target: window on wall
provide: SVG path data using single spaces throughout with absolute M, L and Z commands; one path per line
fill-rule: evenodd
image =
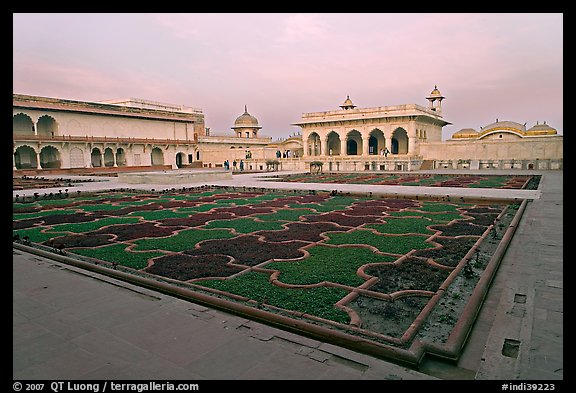
M 193 156 L 192 154 L 188 154 L 188 163 L 192 163 L 193 161 Z

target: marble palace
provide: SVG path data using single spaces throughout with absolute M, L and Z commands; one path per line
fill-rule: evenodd
M 325 171 L 407 171 L 444 168 L 479 169 L 517 169 L 554 170 L 563 169 L 563 136 L 545 122 L 527 127 L 519 122 L 508 120 L 488 124 L 480 129 L 463 128 L 447 140 L 442 140 L 442 128 L 450 123 L 442 117 L 442 102 L 445 98 L 435 86 L 426 99 L 426 105 L 412 104 L 358 108 L 348 96 L 341 105 L 328 111 L 304 113 L 293 124 L 301 128 L 299 135 L 275 141 L 265 135 L 264 129 L 246 107 L 231 125 L 231 131 L 216 135 L 206 126 L 202 109 L 132 98 L 102 102 L 90 102 L 17 94 L 13 94 L 13 170 L 15 174 L 106 171 L 121 171 L 190 168 L 223 168 L 224 161 L 243 160 L 246 171 L 268 171 L 272 162 L 281 170 L 309 170 L 311 161 L 321 161 Z

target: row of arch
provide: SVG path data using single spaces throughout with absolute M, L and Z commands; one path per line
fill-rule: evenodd
M 394 154 L 404 154 L 408 153 L 408 136 L 406 131 L 402 128 L 398 128 L 394 130 L 390 139 L 390 144 L 386 144 L 386 139 L 383 132 L 378 129 L 374 129 L 368 136 L 367 140 L 364 139 L 362 134 L 357 130 L 352 130 L 346 133 L 345 137 L 341 140 L 340 133 L 331 130 L 323 141 L 317 132 L 311 132 L 307 139 L 307 154 L 311 156 L 328 155 L 328 156 L 359 155 L 367 154 L 370 155 L 383 155 L 385 151 Z
M 23 113 L 19 113 L 13 116 L 13 132 L 17 134 L 26 135 L 53 136 L 58 135 L 58 124 L 54 118 L 48 115 L 41 116 L 35 124 L 29 116 Z
M 15 149 L 13 162 L 15 169 L 57 169 L 62 167 L 62 154 L 56 147 L 48 145 L 37 151 L 26 144 Z M 90 167 L 122 167 L 128 165 L 126 151 L 122 147 L 114 149 L 109 147 L 102 149 L 95 147 L 90 150 Z M 68 151 L 70 168 L 78 168 L 87 167 L 83 150 L 77 147 L 73 147 Z M 165 165 L 164 153 L 160 147 L 154 147 L 150 153 L 150 161 L 152 166 Z M 176 165 L 180 168 L 192 162 L 193 157 L 182 152 L 176 153 Z M 200 160 L 200 152 L 196 151 L 196 159 Z M 134 165 L 140 165 L 138 162 Z

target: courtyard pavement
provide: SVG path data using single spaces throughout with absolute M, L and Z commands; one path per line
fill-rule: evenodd
M 71 266 L 13 248 L 13 380 L 264 380 L 435 380 L 563 380 L 563 171 L 529 172 L 543 174 L 539 190 L 496 190 L 400 186 L 324 185 L 326 190 L 390 194 L 429 195 L 482 198 L 526 198 L 530 201 L 488 293 L 461 357 L 455 365 L 426 357 L 418 371 L 333 345 L 308 338 Z M 210 184 L 232 186 L 313 189 L 314 185 L 301 183 L 262 182 L 257 174 L 242 174 Z M 109 180 L 79 184 L 68 191 L 94 191 L 115 188 L 171 188 L 175 185 L 130 185 L 118 183 L 116 177 Z M 57 188 L 13 191 L 14 196 L 59 192 Z M 504 174 L 504 171 L 464 171 L 470 173 Z M 178 184 L 177 188 L 200 184 Z M 461 173 L 446 170 L 441 173 Z

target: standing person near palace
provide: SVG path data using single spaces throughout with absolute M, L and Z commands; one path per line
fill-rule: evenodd
M 241 160 L 239 165 L 240 167 L 240 168 L 241 173 L 244 169 L 244 164 L 243 160 Z
M 233 171 L 236 171 L 237 163 L 237 162 L 234 158 L 233 165 Z

